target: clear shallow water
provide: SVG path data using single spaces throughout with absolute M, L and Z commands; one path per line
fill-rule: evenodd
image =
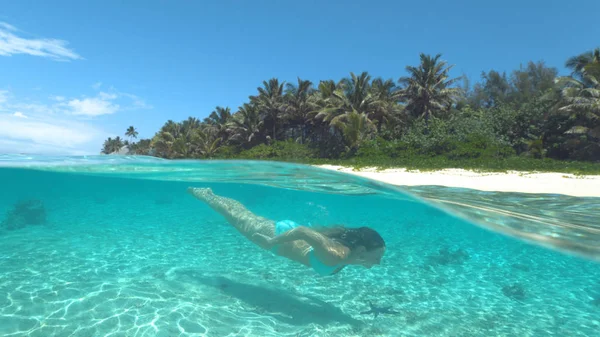
M 0 229 L 0 336 L 448 336 L 597 336 L 600 329 L 600 265 L 598 261 L 598 199 L 494 193 L 436 187 L 416 187 L 404 190 L 339 173 L 282 163 L 164 161 L 148 158 L 91 157 L 83 158 L 0 156 L 0 221 L 6 221 L 18 200 L 39 200 L 47 213 L 45 223 L 11 230 Z M 211 187 L 217 194 L 237 199 L 257 214 L 273 219 L 291 219 L 300 223 L 366 225 L 379 230 L 389 247 L 381 265 L 369 270 L 353 266 L 332 277 L 320 277 L 311 270 L 253 246 L 227 224 L 223 218 L 185 192 L 187 186 Z M 377 316 L 360 314 L 369 309 L 369 301 L 378 306 L 391 306 L 398 314 Z M 559 251 L 541 248 L 538 244 L 563 249 Z M 536 241 L 534 245 L 512 237 Z M 563 252 L 579 253 L 584 259 Z

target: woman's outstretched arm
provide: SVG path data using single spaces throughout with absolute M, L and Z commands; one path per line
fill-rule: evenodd
M 313 248 L 316 255 L 324 262 L 336 263 L 346 258 L 348 251 L 345 247 L 335 243 L 324 235 L 314 230 L 304 226 L 299 226 L 297 227 L 277 236 L 271 238 L 258 234 L 254 234 L 257 240 L 262 241 L 260 246 L 269 247 L 291 241 L 302 240 L 309 244 Z

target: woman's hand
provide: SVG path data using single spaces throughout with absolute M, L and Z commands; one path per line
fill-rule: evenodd
M 275 245 L 270 237 L 267 236 L 259 233 L 256 233 L 252 235 L 252 239 L 255 240 L 257 244 L 265 249 L 270 250 Z

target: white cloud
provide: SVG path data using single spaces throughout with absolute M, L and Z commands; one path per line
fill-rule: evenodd
M 98 153 L 104 138 L 107 138 L 105 133 L 88 124 L 66 120 L 58 118 L 42 118 L 38 117 L 24 118 L 17 118 L 13 115 L 7 114 L 0 114 L 0 152 L 9 153 L 64 153 L 79 154 L 83 152 L 88 153 Z
M 34 38 L 26 38 L 15 35 L 20 32 L 17 28 L 4 22 L 0 22 L 0 56 L 9 56 L 17 54 L 25 54 L 34 56 L 45 57 L 60 61 L 64 61 L 82 59 L 82 57 L 72 50 L 67 47 L 68 42 L 60 39 Z
M 96 116 L 113 114 L 122 110 L 147 109 L 151 109 L 152 107 L 144 102 L 141 98 L 131 94 L 114 91 L 112 92 L 99 92 L 96 97 L 87 97 L 79 99 L 73 99 L 61 105 L 68 107 L 67 108 L 70 113 L 74 115 L 93 117 Z
M 90 119 L 98 116 L 112 114 L 122 110 L 132 110 L 151 107 L 138 97 L 134 95 L 113 90 L 106 92 L 99 92 L 95 97 L 66 98 L 62 96 L 50 96 L 45 103 L 32 101 L 18 102 L 9 91 L 0 91 L 0 153 L 62 154 L 98 154 L 105 138 L 114 136 L 91 124 Z
M 97 82 L 93 84 L 92 87 L 93 88 L 97 90 L 102 86 L 102 82 Z
M 120 109 L 120 105 L 110 102 L 116 98 L 116 95 L 112 95 L 103 93 L 101 93 L 96 97 L 92 98 L 76 99 L 71 100 L 65 104 L 70 108 L 70 112 L 74 115 L 93 116 L 98 116 L 103 115 L 112 114 L 116 112 Z
M 73 116 L 65 115 L 65 108 L 59 105 L 64 103 L 45 104 L 38 102 L 28 103 L 15 102 L 13 96 L 5 90 L 2 94 L 3 100 L 0 104 L 0 153 L 62 154 L 97 154 L 105 138 L 110 135 L 89 123 L 74 120 Z
M 63 121 L 36 119 L 25 121 L 21 119 L 9 118 L 12 116 L 7 116 L 8 118 L 4 117 L 0 117 L 0 133 L 5 137 L 13 139 L 30 140 L 35 142 L 53 145 L 62 145 L 71 146 L 86 142 L 91 138 L 90 133 L 80 131 L 74 128 L 73 123 L 66 123 Z

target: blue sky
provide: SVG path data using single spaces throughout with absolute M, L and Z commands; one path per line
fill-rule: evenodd
M 191 116 L 204 119 L 217 105 L 237 108 L 267 79 L 273 77 L 294 82 L 298 76 L 317 82 L 321 79 L 339 79 L 353 72 L 368 71 L 372 76 L 396 79 L 404 75 L 405 65 L 417 65 L 419 53 L 442 53 L 443 59 L 454 65 L 453 76 L 466 74 L 474 84 L 480 73 L 491 69 L 510 71 L 531 60 L 541 60 L 565 73 L 563 65 L 566 58 L 598 46 L 600 0 L 583 0 L 578 2 L 529 0 L 481 1 L 207 1 L 21 1 L 3 2 L 0 13 L 0 152 L 97 154 L 105 137 L 123 134 L 128 125 L 135 125 L 142 137 L 151 137 L 168 118 L 178 121 Z

